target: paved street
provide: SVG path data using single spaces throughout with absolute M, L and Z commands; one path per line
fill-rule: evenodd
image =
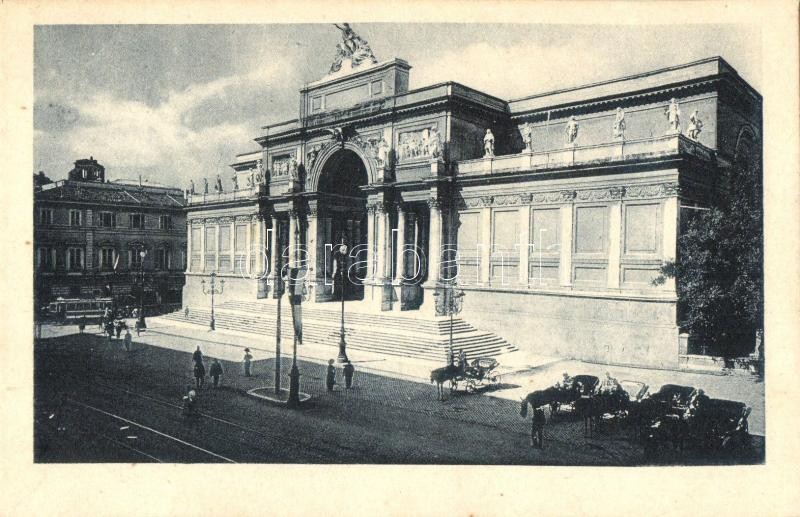
M 429 463 L 456 464 L 571 464 L 626 465 L 642 463 L 642 448 L 619 431 L 584 439 L 582 422 L 566 416 L 552 421 L 545 427 L 545 449 L 541 451 L 529 448 L 529 423 L 518 416 L 519 401 L 483 395 L 455 394 L 443 402 L 436 400 L 436 389 L 427 383 L 357 371 L 354 389 L 325 392 L 323 364 L 300 360 L 301 390 L 313 397 L 301 410 L 290 410 L 246 395 L 248 389 L 272 385 L 274 358 L 255 361 L 253 378 L 242 375 L 240 363 L 223 359 L 224 388 L 215 391 L 207 386 L 200 391 L 200 417 L 190 420 L 181 415 L 181 397 L 193 382 L 190 352 L 146 345 L 150 336 L 143 334 L 134 352 L 125 352 L 120 343 L 92 333 L 70 335 L 66 329 L 56 329 L 64 335 L 42 339 L 36 343 L 35 436 L 37 462 L 101 461 L 129 462 Z M 753 462 L 763 454 L 763 441 L 757 439 L 755 452 L 735 461 Z M 285 357 L 282 366 L 284 382 L 288 383 L 289 360 Z M 699 460 L 667 456 L 663 461 L 694 462 Z M 503 388 L 514 389 L 515 385 L 504 382 Z M 730 461 L 712 458 L 701 461 Z

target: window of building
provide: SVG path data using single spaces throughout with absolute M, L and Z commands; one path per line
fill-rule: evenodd
M 113 248 L 101 248 L 100 253 L 100 264 L 101 268 L 106 269 L 110 269 L 114 267 L 115 258 L 115 254 Z
M 129 264 L 131 269 L 137 269 L 142 267 L 143 263 L 143 258 L 141 254 L 143 250 L 140 248 L 137 248 L 129 250 Z M 145 251 L 145 257 L 146 255 L 146 249 Z
M 42 270 L 51 270 L 55 269 L 55 265 L 53 259 L 53 254 L 51 249 L 46 247 L 39 247 L 37 250 L 36 261 L 36 265 L 37 269 Z
M 72 247 L 67 249 L 67 269 L 71 271 L 78 271 L 83 269 L 84 265 L 84 249 L 76 247 Z
M 49 208 L 41 208 L 39 211 L 39 224 L 48 224 L 48 225 L 53 223 L 53 209 Z
M 145 226 L 145 219 L 144 214 L 130 214 L 129 217 L 130 223 L 130 227 L 137 229 L 143 229 Z
M 159 218 L 159 229 L 166 230 L 172 229 L 172 217 L 169 215 L 161 215 Z
M 156 249 L 156 267 L 161 270 L 165 270 L 169 268 L 169 264 L 168 255 L 169 255 L 168 250 L 162 248 Z
M 80 226 L 81 224 L 81 211 L 79 210 L 70 210 L 69 214 L 70 216 L 70 226 Z
M 98 220 L 99 226 L 104 227 L 112 228 L 116 226 L 116 221 L 115 214 L 111 212 L 100 212 Z

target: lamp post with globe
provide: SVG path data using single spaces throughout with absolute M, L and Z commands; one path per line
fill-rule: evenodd
M 338 246 L 336 251 L 337 255 L 339 282 L 339 286 L 341 294 L 341 307 L 340 332 L 339 353 L 336 360 L 340 363 L 345 363 L 349 362 L 346 352 L 346 333 L 344 323 L 345 297 L 345 284 L 344 284 L 346 265 L 346 259 L 348 248 L 342 239 L 342 243 Z
M 225 281 L 221 279 L 218 284 L 216 281 L 216 271 L 213 271 L 210 275 L 210 281 L 207 289 L 205 279 L 201 280 L 201 286 L 204 295 L 211 295 L 211 305 L 210 326 L 210 330 L 215 330 L 214 295 L 223 293 Z
M 136 324 L 139 329 L 143 329 L 147 328 L 146 323 L 144 311 L 144 292 L 145 288 L 144 283 L 144 259 L 148 253 L 143 249 L 139 251 L 140 263 L 140 286 L 139 307 L 139 311 L 138 320 Z
M 440 284 L 441 289 L 437 289 L 433 295 L 436 301 L 437 314 L 449 316 L 449 338 L 448 365 L 453 363 L 453 316 L 461 312 L 463 304 L 464 291 L 456 288 L 455 281 Z

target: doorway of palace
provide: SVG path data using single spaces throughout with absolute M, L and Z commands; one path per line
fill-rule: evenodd
M 341 300 L 343 288 L 345 300 L 361 300 L 364 296 L 363 281 L 368 274 L 367 255 L 367 233 L 366 194 L 360 187 L 368 184 L 368 176 L 365 164 L 355 152 L 344 148 L 332 155 L 323 166 L 318 186 L 318 207 L 321 215 L 319 219 L 317 241 L 323 246 L 327 244 L 335 246 L 343 242 L 357 255 L 346 257 L 344 265 L 346 273 L 342 280 L 338 273 L 339 262 L 335 253 L 320 250 L 327 264 L 325 268 L 333 281 L 332 300 Z M 357 267 L 349 267 L 355 263 Z

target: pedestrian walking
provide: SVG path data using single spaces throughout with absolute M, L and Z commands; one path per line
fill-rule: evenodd
M 196 385 L 197 389 L 203 388 L 204 384 L 206 371 L 202 361 L 196 361 L 194 367 L 194 376 L 196 381 Z
M 116 338 L 120 339 L 123 328 L 123 324 L 122 320 L 118 320 L 115 322 L 115 326 Z
M 188 320 L 190 310 L 188 306 L 187 306 L 184 311 L 184 315 Z
M 132 337 L 130 332 L 127 328 L 126 331 L 124 338 L 124 347 L 127 352 L 130 352 L 132 347 Z
M 203 359 L 203 355 L 201 351 L 200 346 L 198 345 L 193 353 L 192 360 L 196 363 L 202 363 Z
M 545 417 L 544 410 L 540 408 L 535 408 L 532 418 L 531 437 L 531 447 L 535 447 L 543 450 L 543 429 L 545 421 Z
M 86 327 L 86 316 L 82 315 L 79 319 L 78 323 L 79 333 L 82 335 Z
M 334 365 L 334 360 L 330 359 L 328 363 L 326 381 L 326 385 L 327 391 L 333 391 L 336 383 L 335 379 L 336 373 Z
M 253 357 L 249 348 L 245 348 L 244 351 L 243 365 L 244 369 L 244 375 L 250 378 L 251 374 L 251 364 Z
M 106 325 L 106 332 L 108 335 L 108 342 L 111 343 L 113 339 L 114 331 L 114 327 L 112 322 L 107 320 Z
M 352 387 L 352 383 L 354 372 L 354 367 L 349 360 L 343 367 L 343 374 L 345 379 L 345 383 L 346 389 L 350 389 Z
M 223 372 L 221 365 L 216 357 L 212 361 L 209 371 L 210 376 L 212 377 L 213 383 L 213 387 L 216 389 L 219 385 L 219 379 Z

